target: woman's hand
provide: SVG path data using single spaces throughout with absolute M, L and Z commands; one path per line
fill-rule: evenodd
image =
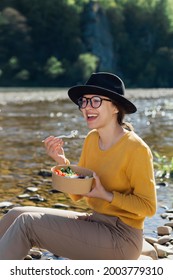
M 94 182 L 92 186 L 92 190 L 87 194 L 84 196 L 87 197 L 100 198 L 105 200 L 109 202 L 111 202 L 113 198 L 113 193 L 111 192 L 106 191 L 104 187 L 102 185 L 98 176 L 94 173 L 93 172 Z
M 57 137 L 52 136 L 48 136 L 44 141 L 44 143 L 46 150 L 47 154 L 54 160 L 59 164 L 66 164 L 66 158 L 64 152 L 63 146 L 64 144 L 63 140 Z

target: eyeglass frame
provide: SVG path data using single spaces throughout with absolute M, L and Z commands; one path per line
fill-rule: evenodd
M 82 96 L 77 100 L 79 108 L 80 109 L 85 109 L 87 107 L 88 103 L 89 102 L 90 102 L 90 106 L 95 109 L 99 108 L 102 104 L 102 101 L 106 101 L 111 102 L 113 101 L 110 99 L 102 98 L 99 96 L 93 96 L 90 98 L 84 97 L 86 96 Z M 98 107 L 93 107 L 92 100 L 93 98 L 97 98 L 100 99 L 100 103 Z M 86 101 L 86 105 L 87 106 L 83 107 L 79 105 L 79 101 L 83 99 L 87 100 Z

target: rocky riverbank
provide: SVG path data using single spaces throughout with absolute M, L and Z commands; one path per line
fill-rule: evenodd
M 30 183 L 24 188 L 20 184 L 16 186 L 15 193 L 13 199 L 6 201 L 5 200 L 0 202 L 0 216 L 4 215 L 10 209 L 16 206 L 39 206 L 59 208 L 66 209 L 70 210 L 71 209 L 78 211 L 89 211 L 82 203 L 77 205 L 71 203 L 71 201 L 66 197 L 63 198 L 64 194 L 61 193 L 52 189 L 51 188 L 51 173 L 49 170 L 41 169 L 34 180 L 31 179 Z M 155 234 L 155 237 L 151 236 L 144 236 L 143 246 L 142 253 L 139 259 L 142 260 L 150 259 L 156 260 L 165 259 L 163 260 L 173 259 L 173 208 L 169 209 L 167 208 L 164 213 L 159 214 L 163 222 L 165 219 L 164 225 L 158 225 L 157 228 L 153 228 L 152 230 Z M 26 257 L 25 259 L 30 260 L 38 259 L 43 260 L 60 259 L 64 258 L 61 256 L 55 256 L 49 252 L 37 248 L 33 248 Z M 48 189 L 45 189 L 45 193 L 40 192 L 40 186 L 46 184 Z M 48 202 L 48 197 L 51 196 L 51 200 L 55 202 L 51 206 Z M 54 195 L 54 200 L 52 197 Z M 65 205 L 64 200 L 66 203 Z

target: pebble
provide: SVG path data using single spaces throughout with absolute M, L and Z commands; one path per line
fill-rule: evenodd
M 173 213 L 173 208 L 169 208 L 171 209 L 167 209 L 166 212 L 169 213 Z
M 169 222 L 164 224 L 166 225 L 164 226 L 168 226 L 173 228 L 173 222 Z
M 17 196 L 20 200 L 21 199 L 29 198 L 31 196 L 28 194 L 21 194 Z
M 157 228 L 157 234 L 160 235 L 167 235 L 171 234 L 172 230 L 172 228 L 168 226 L 160 226 L 158 227 Z
M 41 258 L 43 254 L 40 250 L 36 249 L 30 249 L 29 253 L 27 254 L 30 255 L 32 258 L 37 259 L 41 259 Z
M 52 172 L 49 171 L 51 170 L 41 169 L 38 173 L 39 176 L 47 177 L 51 177 L 52 176 Z
M 4 201 L 5 202 L 0 202 L 0 208 L 5 208 L 10 207 L 14 205 L 12 202 Z
M 42 202 L 46 200 L 38 194 L 33 195 L 35 196 L 31 196 L 30 195 L 29 200 Z
M 26 191 L 33 192 L 35 192 L 39 190 L 39 188 L 35 187 L 28 187 L 27 186 Z
M 29 255 L 28 255 L 23 259 L 26 260 L 32 260 L 33 258 Z
M 159 238 L 157 243 L 161 245 L 166 244 L 166 243 L 171 241 L 173 238 L 173 237 L 172 237 L 169 235 L 165 235 Z
M 169 214 L 168 217 L 169 220 L 173 220 L 173 214 Z
M 157 243 L 154 243 L 154 248 L 156 249 L 158 256 L 158 257 L 163 258 L 167 257 L 169 255 L 173 255 L 173 249 L 172 247 L 168 247 L 161 245 Z
M 62 209 L 66 208 L 65 209 L 69 208 L 69 205 L 58 203 L 57 203 L 52 206 L 55 208 L 64 208 Z
M 59 193 L 61 191 L 54 189 L 52 189 L 48 191 L 50 194 Z

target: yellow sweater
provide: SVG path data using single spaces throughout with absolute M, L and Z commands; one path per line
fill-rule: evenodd
M 78 165 L 88 168 L 96 172 L 99 177 L 102 184 L 107 191 L 113 192 L 114 196 L 111 203 L 97 198 L 86 198 L 89 205 L 94 211 L 111 216 L 117 216 L 125 223 L 135 228 L 142 229 L 144 225 L 144 220 L 146 216 L 150 217 L 154 215 L 156 210 L 156 195 L 155 184 L 151 151 L 144 141 L 132 131 L 128 132 L 114 145 L 109 149 L 104 151 L 100 149 L 98 144 L 99 140 L 99 136 L 96 130 L 92 130 L 87 136 L 85 140 L 79 163 Z M 82 197 L 75 195 L 71 195 L 73 200 L 77 200 Z

